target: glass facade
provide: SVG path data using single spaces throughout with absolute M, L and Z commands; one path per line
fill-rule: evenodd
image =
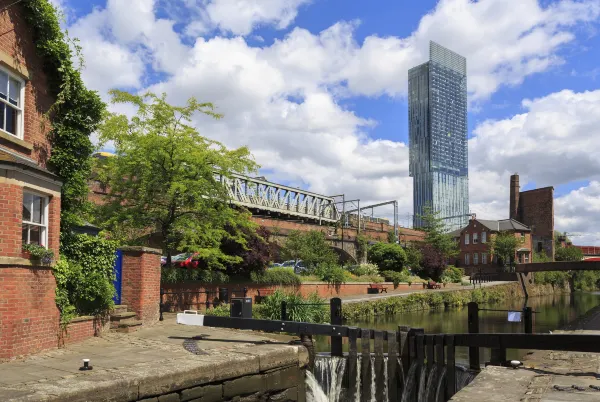
M 434 42 L 430 42 L 430 58 L 428 62 L 410 69 L 408 75 L 409 140 L 410 154 L 409 171 L 413 181 L 414 227 L 423 226 L 419 216 L 423 214 L 425 206 L 429 205 L 444 218 L 449 230 L 461 228 L 468 224 L 469 203 L 468 198 L 468 169 L 466 59 Z

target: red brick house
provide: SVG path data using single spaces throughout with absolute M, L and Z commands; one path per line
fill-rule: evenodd
M 512 219 L 498 220 L 493 220 L 471 219 L 469 224 L 464 228 L 451 233 L 459 243 L 460 254 L 458 258 L 459 266 L 464 267 L 466 275 L 480 272 L 485 273 L 499 272 L 503 269 L 499 266 L 497 256 L 493 255 L 490 249 L 491 240 L 500 232 L 509 232 L 522 239 L 523 243 L 515 253 L 515 261 L 519 263 L 526 263 L 531 262 L 531 252 L 532 248 L 531 229 L 519 222 Z

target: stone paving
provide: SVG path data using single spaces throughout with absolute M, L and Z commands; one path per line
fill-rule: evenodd
M 175 324 L 175 314 L 165 314 L 165 321 L 129 334 L 111 332 L 75 345 L 0 364 L 0 401 L 53 400 L 64 390 L 65 395 L 79 395 L 82 387 L 97 393 L 102 382 L 107 383 L 102 387 L 102 393 L 111 387 L 109 376 L 121 380 L 129 378 L 141 381 L 145 373 L 169 372 L 168 367 L 173 366 L 172 371 L 180 371 L 187 366 L 191 368 L 204 364 L 203 373 L 210 372 L 212 377 L 207 379 L 212 380 L 250 374 L 257 371 L 267 359 L 293 358 L 302 360 L 306 349 L 288 344 L 292 337 L 243 331 L 179 325 Z M 79 371 L 83 358 L 89 358 L 93 371 Z M 70 396 L 71 400 L 89 400 Z M 140 389 L 141 382 L 132 389 Z M 220 367 L 216 373 L 214 367 Z
M 455 395 L 451 400 L 463 402 L 474 402 L 484 401 L 488 402 L 507 401 L 539 402 L 578 401 L 588 402 L 600 400 L 600 353 L 563 352 L 559 351 L 535 351 L 529 353 L 524 361 L 523 366 L 517 369 L 489 366 L 482 371 L 471 384 Z M 600 335 L 600 331 L 556 331 L 552 333 L 593 334 Z

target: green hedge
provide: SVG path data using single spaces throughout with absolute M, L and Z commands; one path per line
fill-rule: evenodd
M 343 305 L 343 313 L 344 319 L 353 320 L 362 319 L 369 316 L 394 315 L 402 312 L 433 309 L 445 307 L 458 307 L 463 306 L 472 301 L 480 303 L 492 303 L 518 296 L 519 289 L 516 285 L 511 284 L 478 289 L 474 290 L 465 290 L 442 292 L 414 293 L 404 297 L 392 297 L 357 303 L 348 303 Z
M 220 284 L 221 283 L 227 283 L 230 277 L 221 271 L 216 270 L 198 269 L 171 267 L 161 267 L 161 283 L 167 284 L 191 282 L 212 283 Z
M 299 286 L 301 283 L 299 276 L 295 274 L 293 268 L 279 267 L 274 267 L 267 270 L 261 273 L 251 272 L 251 279 L 255 284 L 269 285 L 292 286 Z

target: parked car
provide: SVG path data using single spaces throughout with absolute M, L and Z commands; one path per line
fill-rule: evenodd
M 295 273 L 298 274 L 307 270 L 307 268 L 304 264 L 302 260 L 289 260 L 284 262 L 281 266 L 284 267 L 288 267 L 293 268 Z
M 280 263 L 271 263 L 267 268 L 267 269 L 271 269 L 276 267 L 280 267 L 283 265 Z

